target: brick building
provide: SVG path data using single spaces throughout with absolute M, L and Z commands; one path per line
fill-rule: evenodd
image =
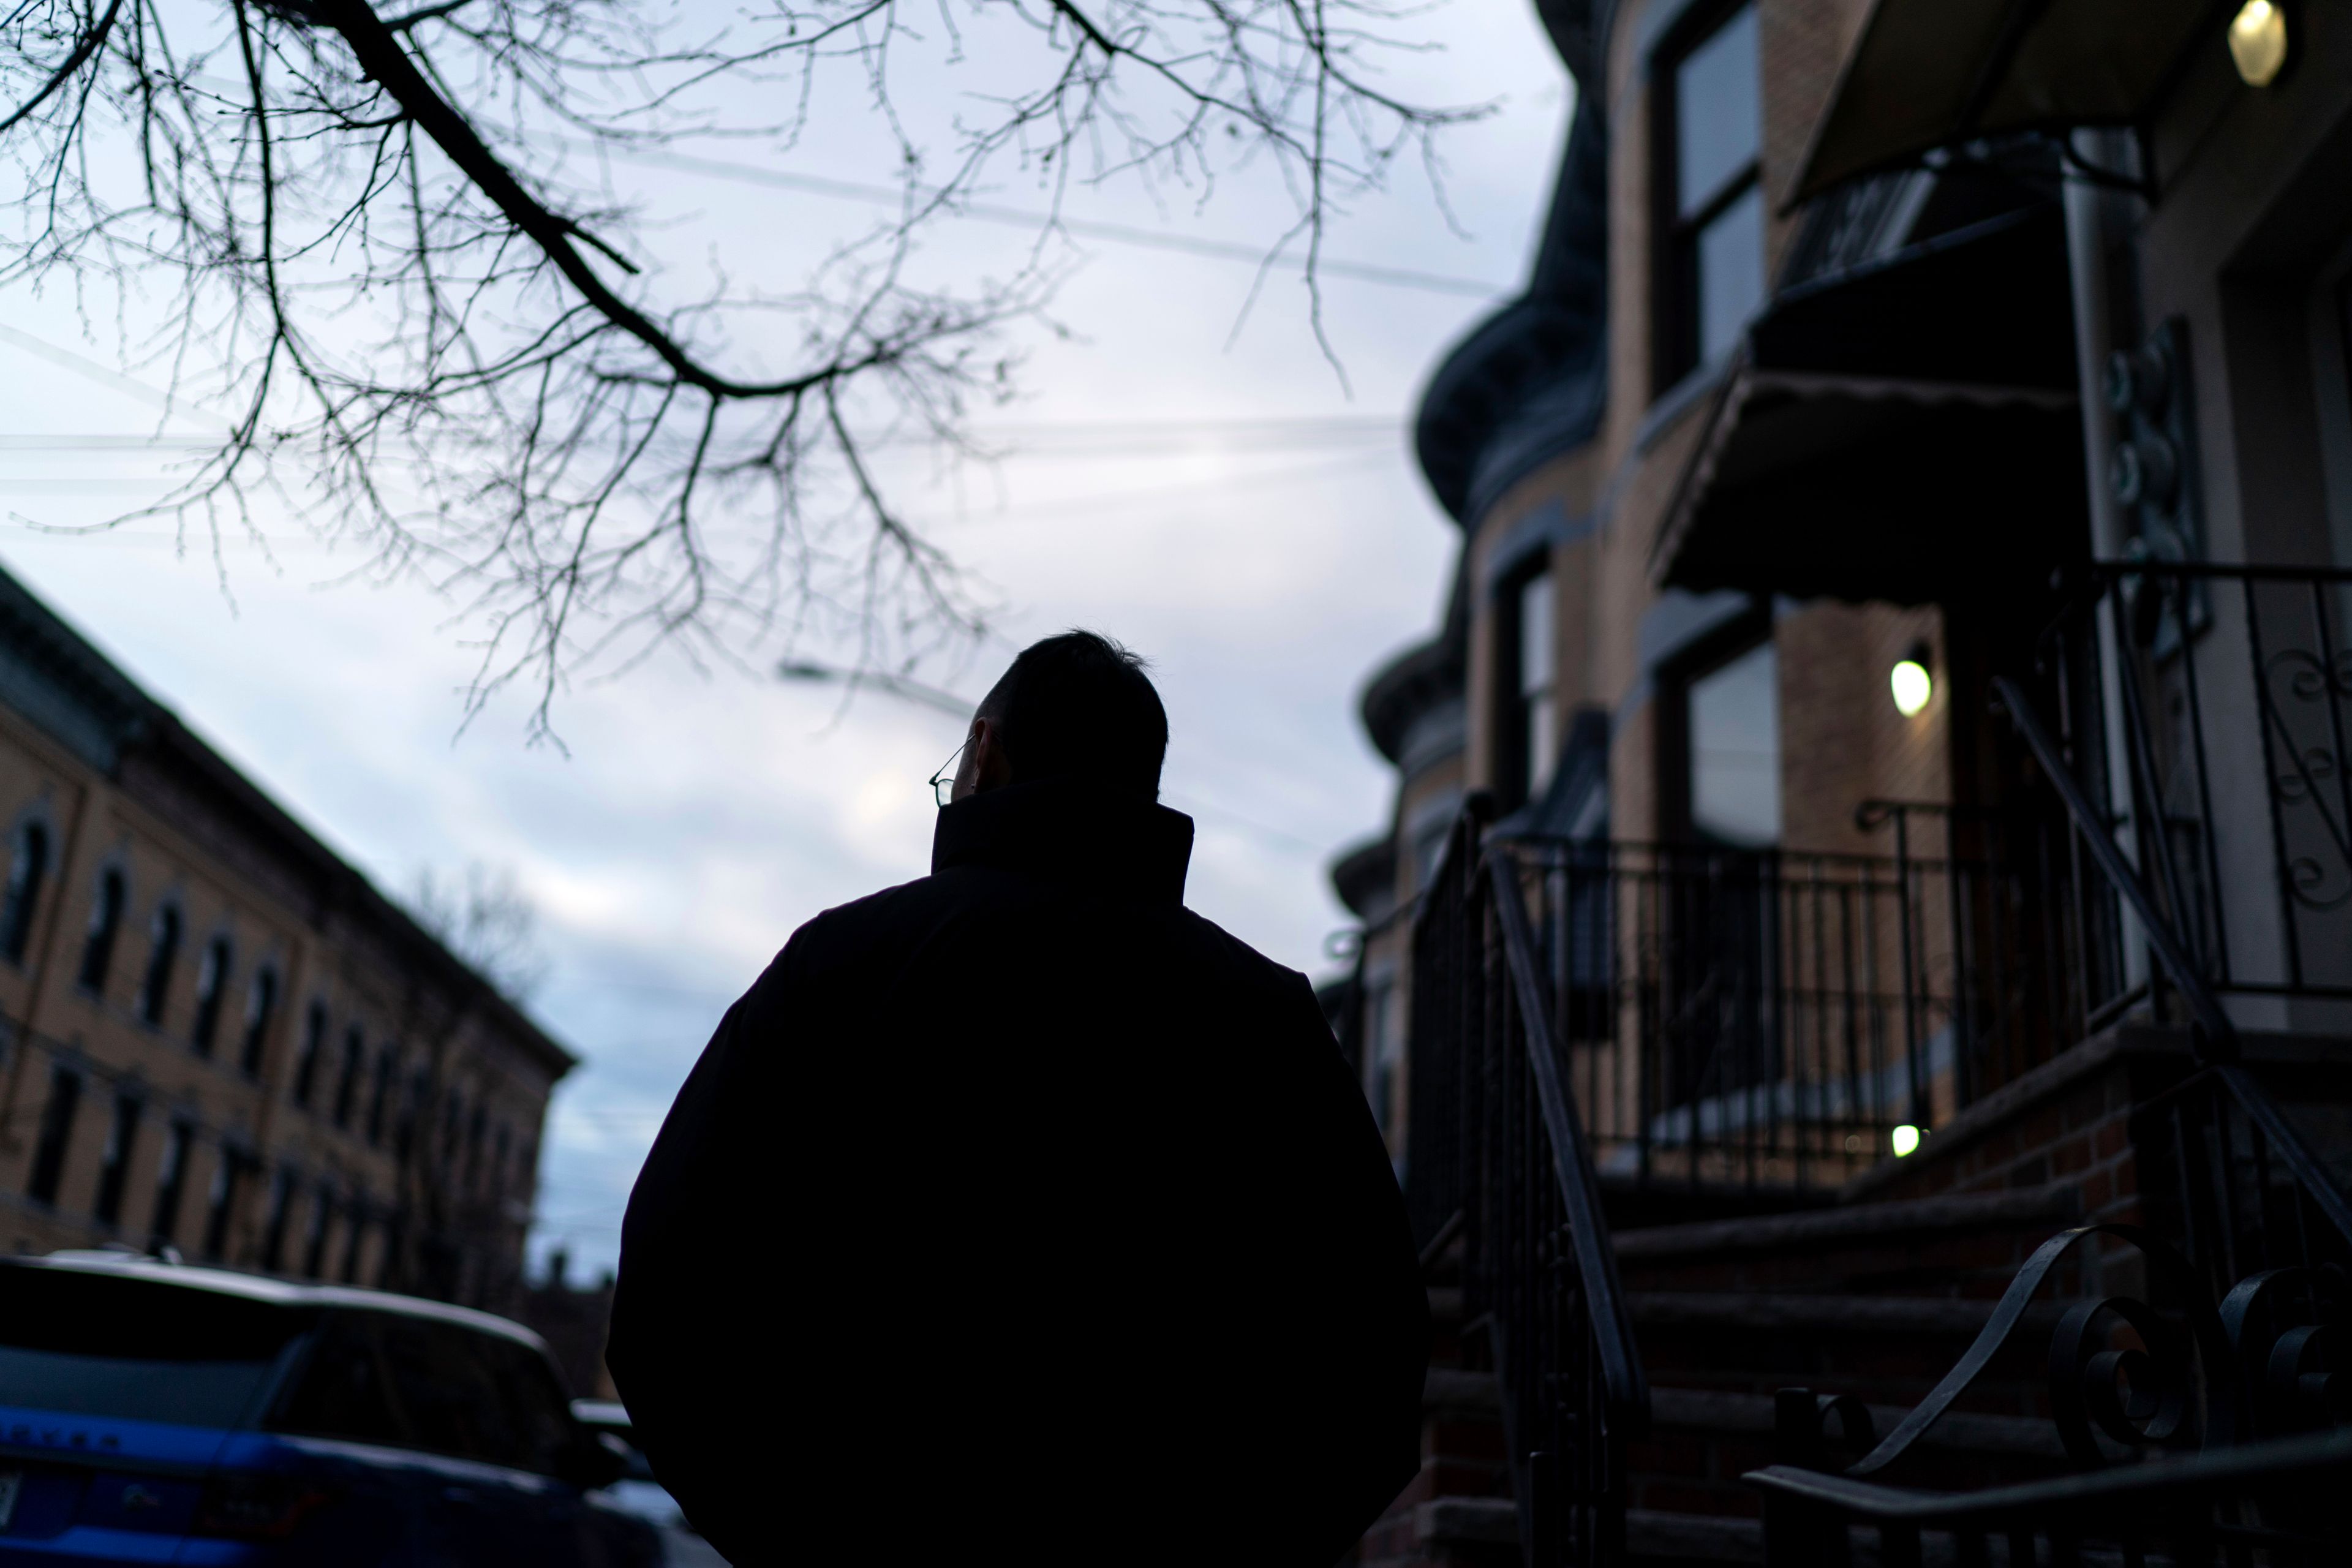
M 13 579 L 0 574 L 0 815 L 9 870 L 0 903 L 0 1194 L 6 1245 L 20 1252 L 108 1245 L 163 1248 L 240 1268 L 380 1286 L 505 1310 L 518 1298 L 547 1098 L 574 1059 L 526 1016 Z
M 1579 96 L 1524 292 L 1475 327 L 1432 369 L 1414 429 L 1420 466 L 1462 541 L 1444 626 L 1370 679 L 1361 714 L 1400 778 L 1391 819 L 1332 873 L 1365 931 L 1351 1004 L 1367 1089 L 1405 1175 L 1443 1330 L 1423 1476 L 1365 1546 L 1366 1562 L 1590 1561 L 1759 1561 L 1764 1546 L 1748 1471 L 1769 1462 L 1780 1384 L 1851 1392 L 1894 1420 L 1928 1394 L 2033 1248 L 2076 1220 L 2143 1223 L 2226 1294 L 2262 1258 L 2352 1260 L 2352 12 L 2266 0 L 1535 0 Z M 1994 1358 L 1999 1378 L 1928 1483 L 1942 1491 L 2063 1468 L 2041 1373 Z M 2052 1276 L 2059 1295 L 2149 1288 L 2147 1249 L 2110 1238 Z M 1603 1251 L 1630 1288 L 1615 1326 L 1592 1315 Z M 1567 1256 L 1578 1230 L 1606 1226 L 1602 1249 Z M 1576 1221 L 1580 1167 L 1604 1213 Z

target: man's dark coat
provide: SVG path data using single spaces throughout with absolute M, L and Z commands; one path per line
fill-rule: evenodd
M 940 813 L 931 876 L 822 914 L 801 929 L 719 1026 L 648 1155 L 627 1213 L 608 1362 L 656 1472 L 702 1532 L 738 1564 L 824 1559 L 846 1543 L 861 1563 L 1265 1563 L 1328 1568 L 1414 1475 L 1429 1328 L 1423 1288 L 1389 1158 L 1306 982 L 1181 907 L 1192 823 L 1159 805 L 1110 802 L 1049 780 L 976 795 Z

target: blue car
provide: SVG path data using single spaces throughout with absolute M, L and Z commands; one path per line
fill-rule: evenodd
M 622 1446 L 575 1419 L 544 1345 L 525 1329 L 486 1313 L 373 1291 L 299 1285 L 125 1255 L 68 1252 L 37 1259 L 0 1259 L 0 1564 L 144 1563 L 270 1565 L 648 1568 L 661 1559 L 658 1532 L 607 1494 L 627 1463 Z

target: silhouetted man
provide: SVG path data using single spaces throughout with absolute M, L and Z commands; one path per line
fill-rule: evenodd
M 609 1363 L 655 1470 L 699 1530 L 739 1565 L 776 1562 L 1272 1564 L 1328 1568 L 1414 1474 L 1428 1328 L 1424 1292 L 1387 1154 L 1306 982 L 1181 907 L 1192 822 L 1156 803 L 1167 719 L 1139 661 L 1098 636 L 1073 631 L 1024 651 L 977 710 L 935 830 L 931 876 L 824 913 L 803 927 L 726 1016 L 681 1092 L 639 1177 L 626 1218 Z

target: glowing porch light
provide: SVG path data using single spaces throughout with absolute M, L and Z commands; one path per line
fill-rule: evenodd
M 1908 1156 L 1918 1148 L 1923 1134 L 1920 1129 L 1908 1123 L 1893 1127 L 1890 1135 L 1890 1144 L 1894 1154 L 1898 1158 Z
M 2228 47 L 2239 75 L 2250 87 L 2264 88 L 2278 78 L 2287 60 L 2291 42 L 2284 6 L 2276 0 L 2246 0 L 2230 23 L 2227 35 Z
M 1894 703 L 1900 713 L 1906 718 L 1916 716 L 1928 704 L 1933 693 L 1933 679 L 1922 658 L 1916 654 L 1895 663 L 1890 673 L 1890 689 Z

